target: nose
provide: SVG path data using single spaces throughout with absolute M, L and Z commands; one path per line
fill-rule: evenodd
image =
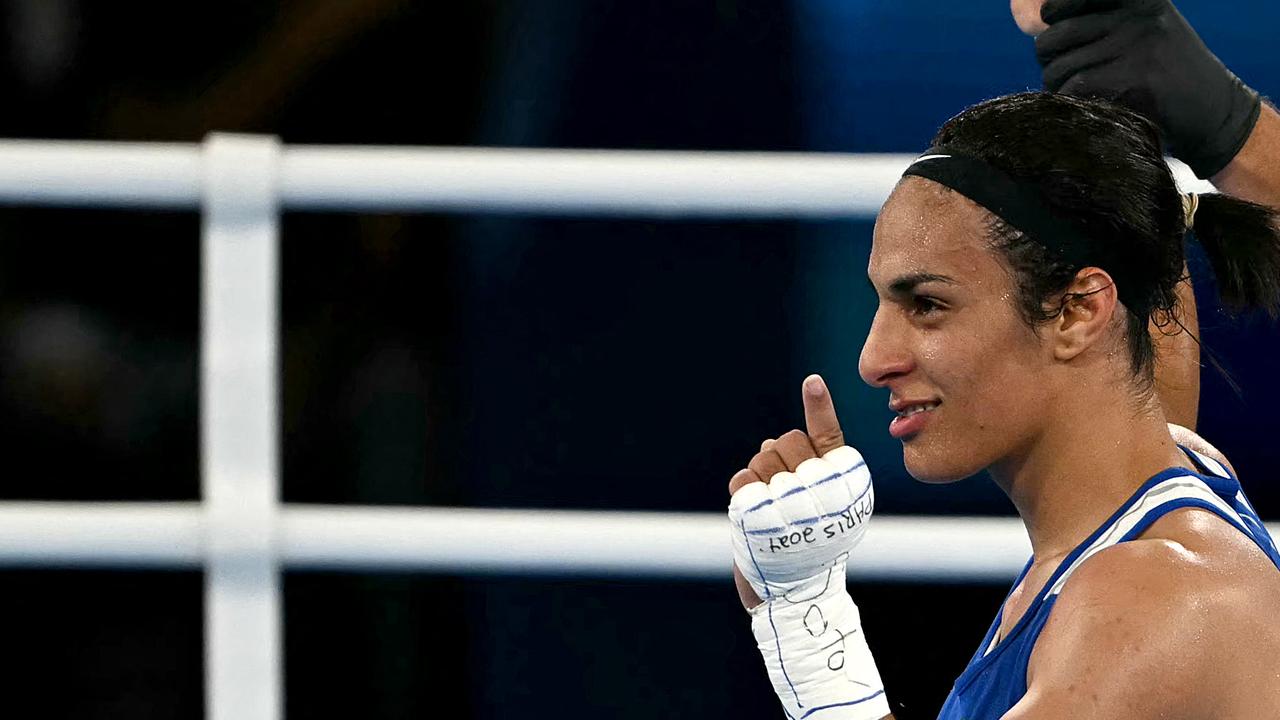
M 859 358 L 859 372 L 864 382 L 874 387 L 885 387 L 894 379 L 910 373 L 914 368 L 914 361 L 899 323 L 894 322 L 888 311 L 882 307 L 877 310 Z

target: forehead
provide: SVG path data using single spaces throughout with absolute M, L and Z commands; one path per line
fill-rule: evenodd
M 1002 273 L 1003 267 L 987 246 L 989 213 L 966 197 L 933 181 L 909 175 L 893 191 L 877 218 L 867 275 L 879 288 L 904 275 L 922 273 L 944 275 L 955 279 L 958 283 L 981 282 L 994 273 Z

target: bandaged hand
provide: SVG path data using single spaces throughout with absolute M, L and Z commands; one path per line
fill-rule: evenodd
M 759 453 L 731 479 L 729 516 L 735 562 L 744 603 L 751 610 L 753 631 L 773 685 L 789 717 L 798 718 L 822 711 L 820 716 L 853 720 L 876 720 L 890 714 L 882 683 L 862 632 L 859 614 L 845 587 L 846 562 L 864 534 L 875 503 L 870 475 L 860 454 L 845 443 L 828 390 L 819 376 L 807 378 L 803 391 L 807 432 L 796 430 L 763 444 Z

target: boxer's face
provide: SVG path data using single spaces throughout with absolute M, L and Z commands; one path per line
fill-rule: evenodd
M 890 389 L 890 401 L 940 403 L 924 413 L 917 431 L 902 438 L 906 469 L 917 479 L 928 482 L 947 482 L 967 477 L 1027 446 L 1042 429 L 1044 410 L 1052 395 L 1045 382 L 1053 355 L 1018 313 L 1016 288 L 1007 267 L 986 245 L 988 214 L 970 200 L 931 181 L 908 176 L 892 194 L 877 219 L 868 274 L 881 300 L 859 360 L 860 375 L 869 384 Z
M 1012 14 L 1019 28 L 1025 33 L 1033 36 L 1038 35 L 1046 30 L 1048 26 L 1041 20 L 1040 11 L 1044 0 L 1010 0 Z

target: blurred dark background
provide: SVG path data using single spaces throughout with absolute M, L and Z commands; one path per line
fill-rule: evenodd
M 665 222 L 481 216 L 290 214 L 283 219 L 283 500 L 291 502 L 722 511 L 725 482 L 761 440 L 800 424 L 799 380 L 814 370 L 829 378 L 851 438 L 873 461 L 881 513 L 1008 514 L 1009 504 L 981 477 L 946 488 L 920 486 L 904 474 L 882 394 L 861 386 L 855 367 L 873 303 L 864 281 L 870 222 Z M 919 151 L 945 118 L 985 97 L 1039 86 L 1031 45 L 1014 27 L 1005 2 L 951 3 L 934 0 L 811 0 L 773 3 L 522 0 L 452 3 L 363 0 L 191 3 L 4 0 L 1 137 L 198 141 L 213 129 L 279 134 L 284 142 L 746 150 Z M 781 717 L 730 583 L 289 572 L 285 578 L 287 711 L 290 718 Z M 125 212 L 0 207 L 0 500 L 193 500 L 197 498 L 198 216 L 190 213 Z M 0 681 L 11 716 L 192 718 L 202 715 L 201 582 L 197 572 L 0 571 Z M 933 717 L 1007 589 L 996 585 L 861 584 L 853 588 L 900 720 Z M 1245 390 L 1239 398 L 1206 369 L 1199 430 L 1229 455 L 1263 517 L 1280 517 L 1280 492 L 1269 471 L 1280 459 L 1266 411 L 1280 400 L 1266 364 L 1280 346 L 1269 323 L 1220 313 L 1205 260 L 1192 248 L 1204 339 Z M 1207 0 L 1178 4 L 1229 66 L 1265 94 L 1280 89 L 1280 74 L 1268 49 L 1280 8 L 1252 3 L 1226 13 Z

